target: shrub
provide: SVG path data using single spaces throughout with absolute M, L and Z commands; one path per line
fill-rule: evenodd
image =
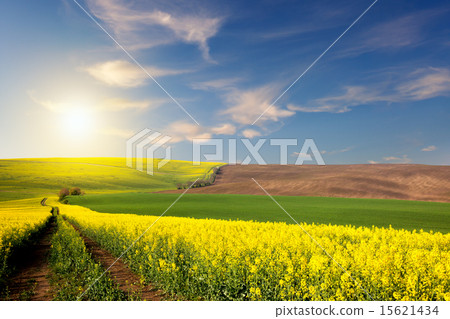
M 201 182 L 202 181 L 198 180 L 196 182 L 195 180 L 194 186 L 193 184 L 192 188 L 196 188 L 201 187 Z
M 66 196 L 70 195 L 70 192 L 68 188 L 62 188 L 59 193 L 59 199 L 60 201 L 64 199 Z
M 193 181 L 188 181 L 186 184 L 186 188 L 188 188 L 192 185 L 192 189 L 193 188 L 196 186 L 192 184 L 194 183 Z
M 74 187 L 70 189 L 70 195 L 81 195 L 82 193 L 81 189 L 77 187 Z

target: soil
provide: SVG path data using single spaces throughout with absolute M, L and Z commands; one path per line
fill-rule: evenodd
M 18 265 L 13 275 L 8 281 L 8 296 L 5 300 L 18 301 L 48 301 L 53 299 L 51 288 L 48 278 L 50 270 L 48 264 L 48 258 L 51 246 L 51 240 L 52 236 L 56 230 L 56 224 L 53 217 L 52 220 L 40 236 L 36 243 L 20 253 L 15 263 Z M 106 269 L 115 263 L 109 270 L 110 277 L 117 282 L 121 290 L 132 295 L 137 296 L 142 300 L 162 300 L 164 296 L 163 292 L 150 285 L 144 286 L 140 284 L 139 276 L 133 273 L 124 263 L 102 248 L 95 242 L 88 237 L 83 235 L 78 228 L 72 225 L 80 234 L 84 240 L 87 248 L 91 253 L 94 260 L 99 263 Z M 52 207 L 52 212 L 59 214 L 59 207 Z M 47 206 L 45 197 L 41 202 L 41 206 Z
M 154 301 L 162 300 L 164 296 L 163 292 L 150 285 L 144 286 L 141 285 L 139 276 L 132 272 L 125 263 L 115 257 L 107 251 L 101 248 L 98 244 L 88 237 L 83 235 L 79 229 L 75 225 L 71 224 L 80 234 L 84 240 L 86 246 L 95 261 L 101 264 L 104 269 L 106 269 L 111 266 L 108 271 L 111 278 L 117 282 L 121 290 L 126 293 L 135 294 L 139 296 L 141 300 Z
M 44 301 L 52 300 L 52 295 L 48 278 L 49 273 L 48 260 L 47 261 L 51 245 L 51 238 L 56 228 L 56 224 L 53 220 L 46 229 L 36 244 L 29 248 L 26 253 L 22 253 L 17 262 L 18 265 L 14 275 L 9 279 L 8 287 L 9 291 L 9 296 L 8 300 L 17 300 Z
M 305 196 L 394 199 L 445 202 L 450 202 L 450 166 L 439 166 L 412 164 L 364 164 L 360 165 L 328 165 L 324 166 L 310 165 L 229 165 L 222 167 L 220 172 L 217 176 L 214 185 L 189 190 L 189 193 L 234 194 L 251 194 L 264 195 L 264 193 L 252 179 L 253 178 L 257 181 L 272 195 Z M 183 190 L 163 191 L 163 193 L 169 193 L 183 192 Z

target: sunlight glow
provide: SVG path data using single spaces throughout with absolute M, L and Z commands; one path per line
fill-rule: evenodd
M 64 112 L 63 117 L 64 115 L 64 130 L 68 133 L 73 137 L 77 138 L 78 137 L 84 137 L 92 133 L 94 125 L 93 117 L 92 113 L 85 109 L 81 108 L 74 108 Z

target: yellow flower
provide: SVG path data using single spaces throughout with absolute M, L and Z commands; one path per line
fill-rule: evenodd
M 402 295 L 400 293 L 396 292 L 395 293 L 394 291 L 393 296 L 396 300 L 401 300 L 402 299 Z
M 158 220 L 158 227 L 153 227 L 136 243 L 135 254 L 126 254 L 127 261 L 138 266 L 139 275 L 148 280 L 156 280 L 163 285 L 186 287 L 186 273 L 176 270 L 185 266 L 188 271 L 189 285 L 201 285 L 208 288 L 209 298 L 223 299 L 223 290 L 234 291 L 236 281 L 250 288 L 248 298 L 259 300 L 273 299 L 284 300 L 312 299 L 317 300 L 368 300 L 368 296 L 348 274 L 364 287 L 376 300 L 450 300 L 450 262 L 450 234 L 423 232 L 412 232 L 387 228 L 302 224 L 302 227 L 348 272 L 343 272 L 306 233 L 299 231 L 298 225 L 290 225 L 283 223 L 264 223 L 249 221 L 204 220 L 175 217 L 163 217 Z M 97 213 L 83 207 L 64 205 L 60 212 L 78 223 L 92 239 L 101 239 L 106 249 L 115 250 L 123 245 L 125 249 L 159 217 L 152 216 Z M 140 258 L 137 251 L 150 251 L 147 258 Z M 15 240 L 1 240 L 4 246 Z M 177 267 L 180 260 L 186 260 Z M 5 229 L 0 227 L 0 235 Z

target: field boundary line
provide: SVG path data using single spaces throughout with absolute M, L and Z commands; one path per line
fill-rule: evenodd
M 199 126 L 201 125 L 197 121 L 179 102 L 160 84 L 142 65 L 123 47 L 105 28 L 76 0 L 73 0 L 88 17 L 110 38 L 115 42 L 118 47 L 124 51 L 127 56 L 141 69 L 142 69 L 147 76 L 152 79 L 169 98 L 182 110 Z
M 165 215 L 167 211 L 171 209 L 171 207 L 175 205 L 186 193 L 199 179 L 198 177 L 188 188 L 173 201 L 170 205 L 152 224 L 136 239 L 133 242 L 127 249 L 123 251 L 119 257 L 97 278 L 94 281 L 77 299 L 78 301 L 97 283 L 99 279 L 101 279 L 118 260 L 122 258 L 124 254 L 125 254 L 144 236 L 147 231 L 151 228 Z
M 322 249 L 323 252 L 343 271 L 365 292 L 369 297 L 372 301 L 374 301 L 373 297 L 370 294 L 348 271 L 328 253 L 325 249 L 310 233 L 305 230 L 297 220 L 292 217 L 292 215 L 287 212 L 276 199 L 272 196 L 253 178 L 252 179 L 263 191 L 270 199 L 274 202 L 293 220 L 302 230 L 317 246 Z
M 357 19 L 353 21 L 353 22 L 335 41 L 313 61 L 305 71 L 287 88 L 267 107 L 251 125 L 253 126 L 269 109 L 271 109 L 278 100 L 285 95 L 285 93 L 291 89 L 313 66 L 336 44 L 361 18 L 379 1 L 375 0 Z

